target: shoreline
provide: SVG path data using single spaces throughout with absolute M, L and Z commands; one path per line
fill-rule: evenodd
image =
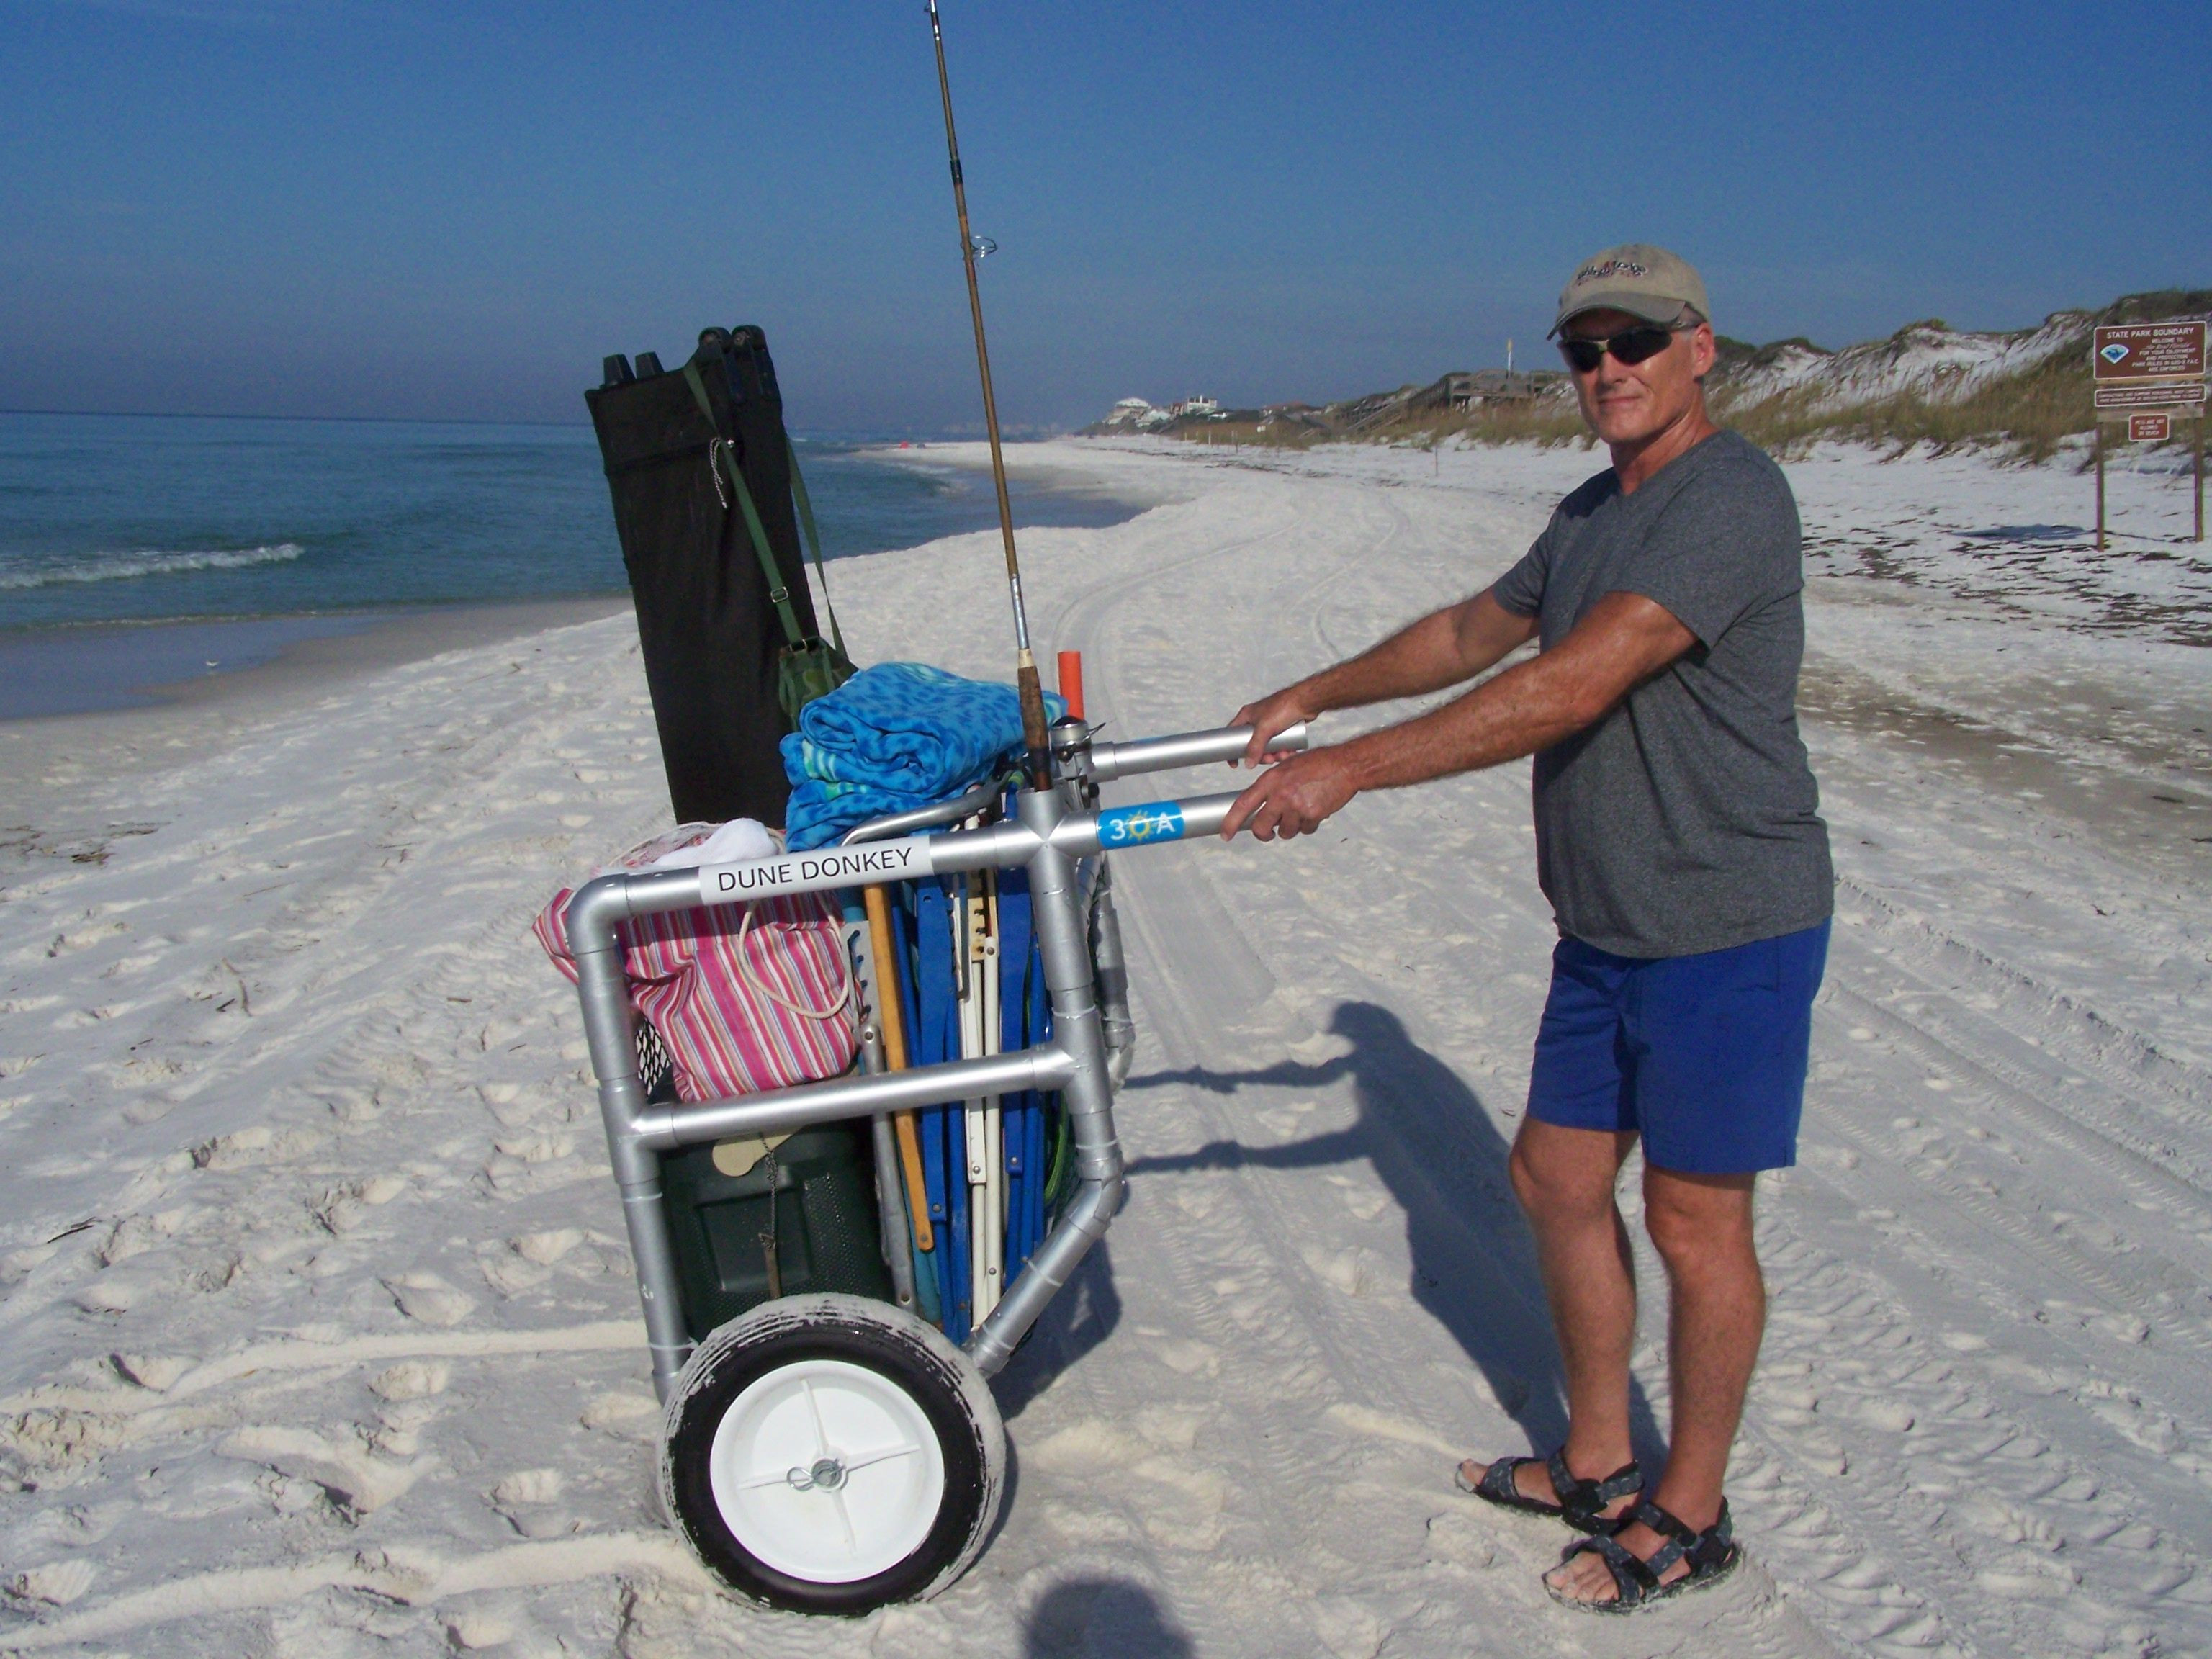
M 377 612 L 343 617 L 360 625 L 285 640 L 251 665 L 143 687 L 155 699 L 94 710 L 0 718 L 0 787 L 5 787 L 0 836 L 17 839 L 28 831 L 45 842 L 82 835 L 94 826 L 69 804 L 75 785 L 88 775 L 110 781 L 200 760 L 228 746 L 244 727 L 284 706 L 337 693 L 356 680 L 458 650 L 488 645 L 629 612 L 632 601 L 625 595 Z M 119 624 L 130 629 L 210 624 Z
M 349 591 L 317 581 L 297 592 L 171 593 L 157 615 L 94 605 L 82 614 L 12 617 L 0 627 L 0 728 L 26 720 L 76 717 L 170 706 L 205 696 L 204 684 L 258 671 L 278 661 L 384 659 L 380 646 L 347 647 L 337 641 L 415 631 L 423 617 L 450 613 L 499 617 L 520 605 L 625 605 L 629 596 L 617 573 L 611 582 L 581 581 L 549 594 L 469 594 L 411 596 L 404 589 Z M 901 450 L 886 442 L 842 447 L 834 459 L 867 462 L 867 471 L 922 480 L 930 498 L 953 493 L 957 504 L 901 503 L 866 480 L 847 484 L 844 510 L 855 522 L 833 532 L 824 555 L 835 562 L 996 528 L 988 484 L 979 494 L 974 480 L 988 471 L 981 445 L 947 443 Z M 1011 457 L 1018 523 L 1026 531 L 1107 528 L 1179 496 L 1154 481 L 1135 483 L 1114 465 L 1070 465 L 1063 453 L 1035 463 L 1018 448 Z
M 128 713 L 218 699 L 240 678 L 291 663 L 390 665 L 427 653 L 414 642 L 456 634 L 462 644 L 500 636 L 509 623 L 532 629 L 529 614 L 580 607 L 620 608 L 631 603 L 626 592 L 495 602 L 380 605 L 253 614 L 124 618 L 33 624 L 0 630 L 0 729 L 14 722 Z
M 1072 453 L 1073 436 L 1006 442 L 1001 447 L 1009 478 L 1042 491 L 1131 507 L 1131 518 L 1158 507 L 1192 500 L 1194 490 L 1177 488 L 1149 470 L 1132 470 L 1109 460 L 1093 463 L 1090 456 Z M 989 474 L 991 467 L 988 443 L 981 440 L 934 440 L 904 448 L 893 445 L 862 447 L 853 452 L 869 459 L 921 472 L 945 471 Z M 1069 526 L 1049 524 L 1023 524 L 1018 511 L 1017 533 Z M 1115 455 L 1115 451 L 1103 447 L 1091 453 L 1102 457 Z M 1073 527 L 1103 528 L 1104 524 Z

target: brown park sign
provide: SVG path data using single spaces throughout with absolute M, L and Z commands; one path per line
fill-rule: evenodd
M 2205 437 L 2207 319 L 2193 319 L 2139 324 L 2097 325 L 2094 330 L 2092 356 L 2096 508 L 2095 548 L 2106 550 L 2106 423 L 2124 420 L 2130 441 L 2168 441 L 2174 414 L 2194 419 L 2194 541 L 2204 541 L 2203 479 Z
M 2206 373 L 2206 324 L 2202 319 L 2152 323 L 2096 326 L 2094 331 L 2092 367 L 2094 380 L 2100 383 L 2160 380 L 2203 380 Z
M 2101 412 L 2179 408 L 2191 404 L 2203 404 L 2208 399 L 2204 380 L 2191 380 L 2099 386 L 2094 391 L 2094 408 Z

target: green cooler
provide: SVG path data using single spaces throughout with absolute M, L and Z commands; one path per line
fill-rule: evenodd
M 695 1342 L 750 1308 L 775 1297 L 815 1292 L 842 1292 L 889 1302 L 895 1293 L 881 1253 L 879 1214 L 875 1193 L 872 1124 L 866 1118 L 802 1130 L 772 1145 L 757 1138 L 690 1147 L 661 1157 L 662 1176 L 669 1233 L 675 1254 L 687 1326 Z

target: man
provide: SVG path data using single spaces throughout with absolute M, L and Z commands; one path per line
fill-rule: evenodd
M 1461 1486 L 1505 1507 L 1554 1516 L 1584 1534 L 1544 1582 L 1565 1604 L 1619 1612 L 1719 1578 L 1736 1562 L 1723 1480 L 1763 1328 L 1765 1299 L 1752 1233 L 1755 1173 L 1794 1164 L 1814 999 L 1824 966 L 1833 888 L 1826 830 L 1794 710 L 1803 635 L 1799 522 L 1788 483 L 1768 456 L 1709 419 L 1702 387 L 1717 353 L 1703 281 L 1682 259 L 1656 246 L 1609 248 L 1577 269 L 1563 291 L 1555 323 L 1585 422 L 1609 447 L 1613 465 L 1567 496 L 1524 558 L 1482 594 L 1421 619 L 1365 653 L 1247 706 L 1236 718 L 1255 727 L 1246 761 L 1275 763 L 1242 793 L 1223 828 L 1271 841 L 1310 832 L 1363 790 L 1401 787 L 1533 756 L 1538 875 L 1562 933 L 1510 1174 L 1530 1223 L 1562 1354 L 1571 1429 L 1557 1455 L 1462 1464 Z M 1670 1281 L 1671 1444 L 1655 1484 L 1631 1454 L 1629 1364 L 1637 1307 L 1627 1233 L 1614 1199 L 1619 1170 L 1641 1137 L 1646 1225 Z M 1277 732 L 1325 712 L 1434 692 L 1479 676 L 1533 638 L 1541 651 L 1429 714 L 1345 743 L 1287 757 L 1267 750 Z

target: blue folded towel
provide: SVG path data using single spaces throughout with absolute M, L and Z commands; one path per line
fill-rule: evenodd
M 865 668 L 838 690 L 808 704 L 801 713 L 799 731 L 782 738 L 781 750 L 787 777 L 794 787 L 786 810 L 787 842 L 795 851 L 831 844 L 862 821 L 944 800 L 985 780 L 1023 745 L 1019 697 L 1010 685 L 970 680 L 921 663 L 888 663 Z M 1062 699 L 1047 696 L 1048 715 L 1054 719 L 1066 711 Z

